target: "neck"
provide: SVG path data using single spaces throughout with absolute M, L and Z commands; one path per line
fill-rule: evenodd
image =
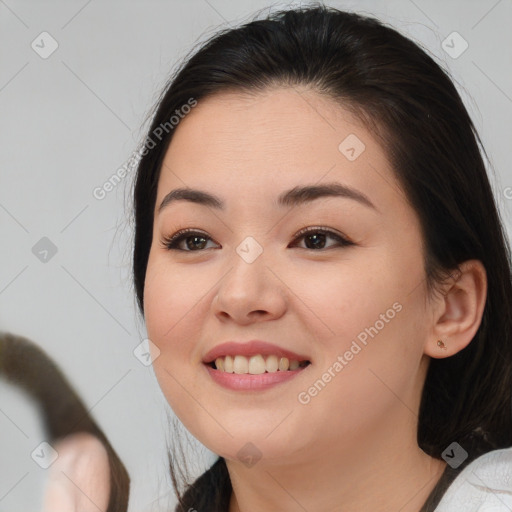
M 365 439 L 351 440 L 352 448 L 345 446 L 337 450 L 332 445 L 316 451 L 314 456 L 286 462 L 261 459 L 254 467 L 247 467 L 239 461 L 225 459 L 233 488 L 228 512 L 265 512 L 269 510 L 279 510 L 283 512 L 295 512 L 299 510 L 321 512 L 364 510 L 376 512 L 418 512 L 439 480 L 446 466 L 444 461 L 430 457 L 418 447 L 415 438 L 406 439 L 397 428 L 391 442 L 388 433 L 387 442 L 367 433 L 358 437 Z M 388 429 L 381 425 L 380 431 Z

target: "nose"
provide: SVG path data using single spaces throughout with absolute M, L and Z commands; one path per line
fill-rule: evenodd
M 276 268 L 269 267 L 263 252 L 252 261 L 235 252 L 231 261 L 232 265 L 221 280 L 218 286 L 218 291 L 213 301 L 214 312 L 220 320 L 225 321 L 229 319 L 237 323 L 245 325 L 258 321 L 264 321 L 276 319 L 283 315 L 287 307 L 287 299 L 285 286 L 281 280 L 276 277 Z

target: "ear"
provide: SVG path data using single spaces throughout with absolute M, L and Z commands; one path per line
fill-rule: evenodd
M 462 350 L 470 343 L 480 326 L 487 296 L 487 275 L 483 264 L 478 260 L 469 260 L 462 263 L 459 268 L 442 286 L 442 293 L 432 300 L 433 321 L 431 335 L 427 338 L 424 349 L 425 354 L 434 358 L 443 358 L 452 356 Z M 438 344 L 438 340 L 442 340 L 443 344 Z

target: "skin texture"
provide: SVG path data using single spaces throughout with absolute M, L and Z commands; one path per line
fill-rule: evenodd
M 72 511 L 89 512 L 107 511 L 110 493 L 110 471 L 107 451 L 101 442 L 93 435 L 84 432 L 80 432 L 68 436 L 55 443 L 54 448 L 58 453 L 58 459 L 50 466 L 43 502 L 43 512 L 68 512 Z
M 187 429 L 209 449 L 225 458 L 234 489 L 229 510 L 247 512 L 313 510 L 317 512 L 359 510 L 417 512 L 444 470 L 446 462 L 431 458 L 418 447 L 416 437 L 420 397 L 430 357 L 448 357 L 465 348 L 479 327 L 486 296 L 486 273 L 479 261 L 467 261 L 458 280 L 448 280 L 438 295 L 429 298 L 425 285 L 421 232 L 418 218 L 401 190 L 385 154 L 370 132 L 338 104 L 308 89 L 278 87 L 252 96 L 238 92 L 223 93 L 203 100 L 180 123 L 166 155 L 158 185 L 156 206 L 172 188 L 191 187 L 215 193 L 227 203 L 224 211 L 180 200 L 158 213 L 155 207 L 155 221 L 144 292 L 145 316 L 148 336 L 157 348 L 154 369 L 164 396 Z M 245 341 L 258 338 L 307 355 L 312 364 L 294 379 L 265 391 L 242 392 L 223 389 L 211 380 L 201 361 L 208 350 L 227 340 Z M 352 187 L 368 196 L 376 210 L 349 198 L 325 197 L 296 208 L 275 206 L 278 194 L 295 186 L 335 181 Z M 298 401 L 299 393 L 309 389 L 349 348 L 359 333 L 375 324 L 397 302 L 401 309 L 307 405 Z M 184 228 L 193 228 L 209 236 L 207 247 L 191 250 L 181 241 L 182 251 L 165 249 L 160 240 Z M 343 235 L 355 244 L 344 248 L 329 236 L 320 250 L 295 235 L 302 227 L 323 226 Z M 248 235 L 262 246 L 264 252 L 249 265 L 235 250 Z M 351 162 L 337 147 L 350 134 L 355 134 L 366 146 L 358 158 Z M 248 441 L 258 448 L 260 459 L 250 468 L 236 454 Z M 445 340 L 446 351 L 437 346 L 437 339 Z

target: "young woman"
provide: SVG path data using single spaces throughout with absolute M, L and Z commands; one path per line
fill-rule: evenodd
M 283 11 L 214 36 L 183 64 L 162 95 L 143 146 L 134 187 L 135 232 L 133 270 L 137 300 L 147 328 L 155 373 L 166 398 L 183 425 L 218 457 L 215 464 L 182 492 L 175 458 L 170 467 L 181 512 L 354 511 L 444 512 L 512 509 L 512 340 L 510 253 L 479 148 L 480 140 L 461 99 L 447 74 L 415 43 L 374 19 L 321 6 Z M 109 448 L 111 475 L 109 510 L 125 510 L 129 482 L 121 463 Z M 96 466 L 81 463 L 77 472 L 82 481 L 93 476 Z M 91 502 L 107 504 L 104 486 L 89 496 Z M 88 423 L 83 430 L 103 440 L 101 431 Z M 3 351 L 3 370 L 16 365 Z M 105 453 L 92 449 L 101 468 Z M 66 420 L 48 409 L 58 426 Z M 69 436 L 77 429 L 58 430 Z
M 415 512 L 465 510 L 482 503 L 509 511 L 512 487 L 507 467 L 512 467 L 512 334 L 510 252 L 481 156 L 478 135 L 457 91 L 444 70 L 414 42 L 376 20 L 322 6 L 282 11 L 214 36 L 183 64 L 161 96 L 143 147 L 134 186 L 135 233 L 133 270 L 137 297 L 151 343 L 155 372 L 166 399 L 187 430 L 219 457 L 212 467 L 182 493 L 172 460 L 173 481 L 180 500 L 177 511 L 261 512 L 271 510 L 324 512 L 358 510 Z M 480 481 L 472 488 L 464 468 Z

